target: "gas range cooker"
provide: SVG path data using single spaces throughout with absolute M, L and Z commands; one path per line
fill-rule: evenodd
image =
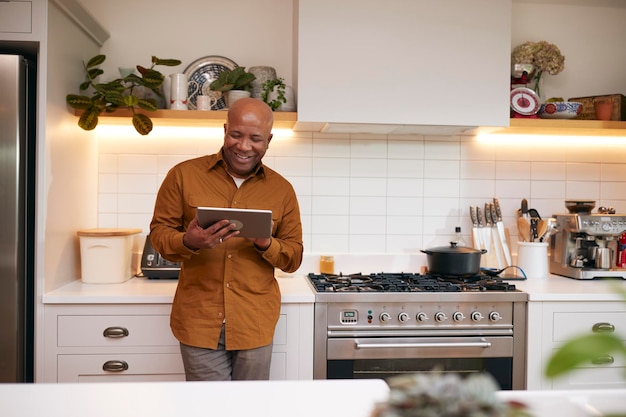
M 469 276 L 451 276 L 400 272 L 396 273 L 381 272 L 366 274 L 359 273 L 347 274 L 321 274 L 309 273 L 308 277 L 316 293 L 316 301 L 381 301 L 385 300 L 404 301 L 429 300 L 452 301 L 526 301 L 526 294 L 518 290 L 514 284 L 509 283 L 502 279 L 481 273 Z

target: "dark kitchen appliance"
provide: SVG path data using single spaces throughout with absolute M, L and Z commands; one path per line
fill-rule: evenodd
M 308 278 L 315 292 L 314 357 L 314 379 L 384 378 L 403 373 L 428 372 L 438 368 L 445 372 L 469 373 L 486 371 L 494 376 L 502 389 L 525 389 L 525 371 L 526 315 L 527 294 L 516 289 L 515 285 L 481 273 L 464 277 L 408 273 L 388 273 L 340 275 L 309 274 Z
M 556 219 L 558 232 L 553 236 L 550 242 L 550 252 L 549 269 L 550 273 L 576 279 L 613 278 L 621 278 L 626 279 L 626 269 L 616 267 L 616 261 L 620 236 L 626 231 L 626 214 L 584 213 L 559 214 L 553 215 Z
M 149 234 L 146 238 L 141 260 L 141 269 L 144 276 L 153 279 L 177 279 L 180 271 L 180 263 L 169 261 L 164 258 L 155 250 L 151 244 Z
M 34 357 L 34 299 L 35 189 L 36 167 L 35 159 L 36 125 L 36 65 L 21 55 L 0 55 L 0 250 L 0 314 L 3 324 L 0 340 L 0 382 L 32 382 Z

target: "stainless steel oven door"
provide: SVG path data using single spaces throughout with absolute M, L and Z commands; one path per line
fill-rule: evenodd
M 451 337 L 436 337 L 331 338 L 327 342 L 327 379 L 336 379 L 386 378 L 405 373 L 428 372 L 451 372 L 459 374 L 467 374 L 475 372 L 488 372 L 494 377 L 502 389 L 514 389 L 513 374 L 513 338 L 509 336 L 481 336 Z
M 513 353 L 513 338 L 509 336 L 495 337 L 473 336 L 475 337 L 418 337 L 384 338 L 333 338 L 327 340 L 327 359 L 382 359 L 405 358 L 486 357 L 511 357 Z

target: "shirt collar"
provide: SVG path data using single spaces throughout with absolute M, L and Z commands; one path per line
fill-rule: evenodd
M 220 166 L 227 171 L 227 165 L 225 160 L 223 156 L 223 148 L 221 148 L 219 152 L 213 156 L 209 162 L 209 170 L 213 170 L 216 166 Z M 265 169 L 264 165 L 262 161 L 258 163 L 253 172 L 249 177 L 256 176 L 265 177 Z

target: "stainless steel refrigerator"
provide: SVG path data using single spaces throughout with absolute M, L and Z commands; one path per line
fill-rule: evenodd
M 0 328 L 0 382 L 33 382 L 34 298 L 35 188 L 36 67 L 29 59 L 19 55 L 0 54 Z

